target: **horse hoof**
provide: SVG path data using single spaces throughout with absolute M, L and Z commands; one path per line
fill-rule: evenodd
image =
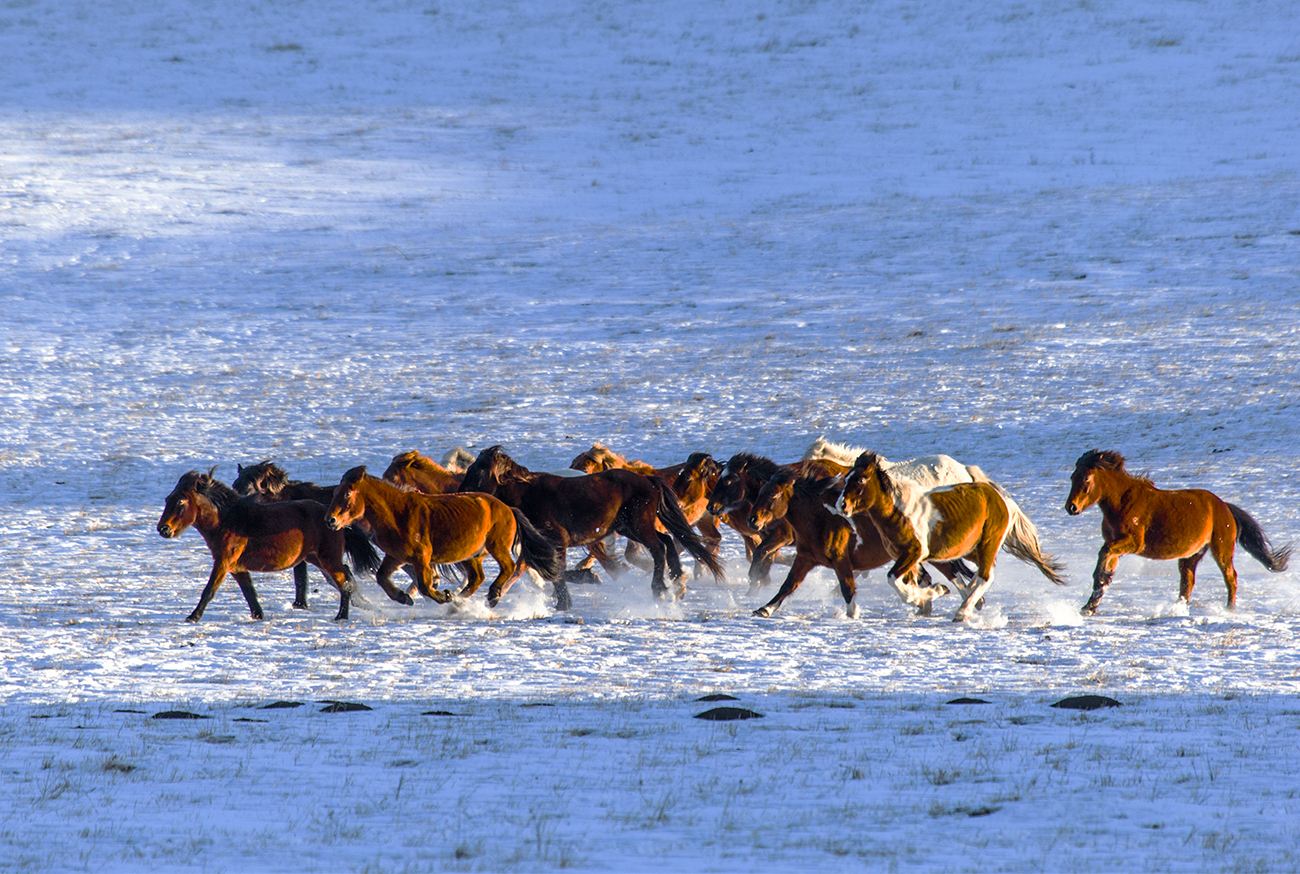
M 761 618 L 770 618 L 772 614 L 772 610 L 766 606 L 753 611 L 752 615 Z
M 294 609 L 304 610 L 309 608 L 308 602 L 303 601 L 294 601 L 291 606 Z
M 858 619 L 860 615 L 860 607 L 855 603 L 846 606 L 846 616 L 850 619 Z
M 489 595 L 487 599 L 487 606 L 492 609 L 494 609 L 498 606 L 500 598 Z
M 264 614 L 260 611 L 251 614 L 251 619 L 259 621 L 264 619 Z
M 1096 614 L 1098 608 L 1093 605 L 1086 605 L 1080 609 L 1080 614 L 1084 616 L 1092 616 Z
M 195 613 L 191 613 L 186 617 L 185 621 L 188 623 L 192 623 L 197 624 L 200 620 L 202 614 Z
M 408 594 L 404 592 L 399 593 L 401 597 L 397 598 L 398 602 L 408 606 L 414 605 L 414 599 Z

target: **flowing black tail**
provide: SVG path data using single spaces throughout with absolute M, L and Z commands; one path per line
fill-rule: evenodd
M 659 490 L 659 505 L 656 516 L 666 529 L 689 553 L 693 557 L 707 568 L 718 581 L 725 581 L 725 573 L 716 556 L 711 553 L 687 520 L 675 495 L 666 484 L 653 477 L 646 478 Z
M 1227 503 L 1238 527 L 1237 541 L 1248 553 L 1262 564 L 1270 571 L 1275 573 L 1284 571 L 1287 567 L 1292 550 L 1292 544 L 1275 550 L 1257 521 L 1239 506 Z
M 553 583 L 562 579 L 565 567 L 565 551 L 539 531 L 517 508 L 511 508 L 517 522 L 517 542 L 520 547 L 520 558 L 535 570 L 545 579 Z
M 381 565 L 381 558 L 369 538 L 355 525 L 350 525 L 343 531 L 345 551 L 355 574 L 365 573 L 373 575 Z

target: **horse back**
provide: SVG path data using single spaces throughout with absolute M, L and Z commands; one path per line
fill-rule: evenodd
M 1236 523 L 1226 502 L 1210 491 L 1203 489 L 1183 489 L 1165 490 L 1152 486 L 1142 490 L 1128 505 L 1122 524 L 1141 527 L 1142 556 L 1155 559 L 1182 558 L 1197 552 L 1208 544 L 1216 529 L 1229 533 L 1229 542 L 1236 539 Z

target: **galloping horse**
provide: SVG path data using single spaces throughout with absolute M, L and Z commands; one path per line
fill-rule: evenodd
M 839 497 L 841 483 L 838 477 L 800 476 L 794 469 L 779 469 L 762 487 L 753 501 L 750 526 L 762 530 L 776 520 L 786 520 L 793 530 L 796 553 L 791 569 L 780 589 L 768 603 L 754 611 L 755 616 L 770 617 L 799 586 L 810 571 L 819 566 L 831 568 L 835 572 L 849 617 L 857 617 L 855 570 L 871 570 L 887 563 L 892 556 L 873 525 L 861 518 L 848 520 L 830 510 L 828 505 Z M 929 615 L 933 598 L 948 593 L 946 588 L 929 584 L 928 574 L 922 568 L 923 584 L 910 585 L 894 581 L 894 585 L 908 602 L 914 604 L 922 614 Z M 938 565 L 946 576 L 971 575 L 961 561 Z
M 589 475 L 567 478 L 528 470 L 511 459 L 498 445 L 484 449 L 466 473 L 460 490 L 486 492 L 521 510 L 542 532 L 565 548 L 587 545 L 606 568 L 609 560 L 600 542 L 611 533 L 619 533 L 649 550 L 654 563 L 652 590 L 658 598 L 669 594 L 663 575 L 667 566 L 680 597 L 686 592 L 675 541 L 679 542 L 720 580 L 723 575 L 720 565 L 690 527 L 673 492 L 661 480 L 624 470 L 611 470 Z M 665 532 L 657 530 L 656 522 L 663 524 Z
M 357 570 L 372 571 L 379 559 L 366 538 L 346 543 L 343 535 L 325 525 L 325 507 L 316 501 L 302 500 L 262 503 L 253 498 L 243 498 L 207 473 L 192 471 L 183 475 L 167 498 L 156 529 L 163 538 L 175 538 L 191 525 L 198 529 L 213 556 L 213 567 L 199 601 L 186 621 L 198 622 L 227 573 L 235 577 L 254 619 L 264 618 L 249 571 L 281 571 L 305 561 L 317 566 L 340 591 L 340 602 L 336 620 L 348 619 L 350 598 L 355 584 L 342 558 L 346 550 Z
M 1101 509 L 1103 543 L 1094 573 L 1092 594 L 1081 612 L 1088 616 L 1095 613 L 1122 555 L 1133 554 L 1152 559 L 1177 559 L 1180 573 L 1179 600 L 1189 603 L 1195 580 L 1195 569 L 1207 551 L 1212 553 L 1227 586 L 1227 608 L 1235 608 L 1238 580 L 1232 557 L 1237 542 L 1272 573 L 1286 569 L 1292 547 L 1273 548 L 1257 521 L 1244 510 L 1203 489 L 1162 490 L 1147 478 L 1128 473 L 1120 452 L 1093 450 L 1084 453 L 1076 463 L 1065 507 L 1068 514 L 1077 515 L 1096 503 Z
M 848 467 L 822 460 L 804 461 L 781 465 L 766 457 L 742 451 L 732 456 L 723 468 L 709 496 L 708 510 L 723 520 L 740 534 L 745 543 L 747 556 L 752 560 L 748 575 L 752 591 L 769 581 L 771 567 L 776 554 L 781 548 L 794 542 L 794 530 L 783 518 L 774 518 L 766 528 L 756 529 L 750 523 L 754 499 L 762 485 L 782 470 L 790 471 L 799 476 L 834 476 L 843 473 Z
M 1010 516 L 1010 532 L 1007 538 L 1009 551 L 1020 550 L 1024 554 L 1014 553 L 1023 560 L 1031 562 L 1045 555 L 1041 548 L 1037 528 L 1006 490 L 987 476 L 978 466 L 965 464 L 947 455 L 942 454 L 918 457 L 902 461 L 891 461 L 872 451 L 829 441 L 821 435 L 810 446 L 805 455 L 805 460 L 827 460 L 853 467 L 864 453 L 875 455 L 880 468 L 888 473 L 893 481 L 907 480 L 915 487 L 910 490 L 923 492 L 943 486 L 971 482 L 985 482 L 997 489 L 1006 505 Z M 1049 559 L 1051 574 L 1059 574 L 1063 567 L 1053 559 Z
M 677 497 L 687 521 L 696 528 L 707 547 L 716 556 L 721 543 L 721 534 L 717 526 L 717 519 L 707 511 L 709 493 L 720 475 L 720 467 L 710 454 L 698 452 L 691 454 L 685 462 L 656 469 L 644 461 L 627 459 L 597 441 L 587 450 L 575 457 L 569 467 L 584 474 L 590 474 L 613 469 L 626 469 L 643 475 L 656 477 L 669 485 Z M 631 541 L 625 554 L 629 561 L 633 561 L 638 547 Z M 702 574 L 703 566 L 696 563 L 696 578 Z
M 1010 504 L 1001 489 L 989 482 L 959 483 L 924 491 L 907 479 L 890 477 L 874 453 L 864 452 L 857 460 L 844 485 L 837 509 L 846 516 L 866 515 L 896 559 L 887 577 L 897 586 L 897 581 L 916 583 L 923 561 L 950 561 L 971 555 L 977 564 L 976 579 L 970 584 L 952 577 L 952 583 L 963 592 L 964 598 L 953 619 L 960 622 L 969 618 L 991 584 L 997 553 L 1004 546 L 1016 557 L 1034 565 L 1053 583 L 1063 584 L 1057 561 L 1021 538 L 1012 529 Z
M 328 505 L 333 495 L 334 486 L 323 486 L 310 482 L 290 480 L 285 470 L 268 459 L 247 466 L 237 465 L 237 476 L 231 486 L 237 493 L 247 496 L 256 495 L 273 501 L 296 500 L 309 500 Z M 307 609 L 308 578 L 306 563 L 300 562 L 293 566 L 295 596 L 292 606 L 299 609 Z M 350 527 L 343 533 L 349 551 L 374 552 L 365 533 L 356 527 Z
M 382 479 L 428 494 L 444 494 L 456 492 L 463 478 L 463 473 L 456 473 L 414 450 L 410 450 L 395 456 L 382 475 Z
M 404 490 L 385 480 L 368 476 L 363 465 L 346 472 L 326 513 L 325 522 L 336 531 L 364 518 L 385 555 L 377 573 L 378 583 L 389 593 L 401 592 L 392 585 L 391 576 L 398 567 L 408 564 L 414 571 L 421 594 L 443 604 L 452 596 L 433 585 L 433 564 L 459 563 L 467 569 L 468 579 L 458 596 L 472 597 L 485 579 L 481 558 L 486 551 L 498 564 L 498 573 L 488 591 L 488 604 L 494 608 L 526 563 L 555 585 L 562 610 L 567 607 L 567 594 L 561 580 L 563 554 L 518 512 L 487 494 L 430 495 Z M 520 563 L 512 556 L 515 545 L 520 547 Z

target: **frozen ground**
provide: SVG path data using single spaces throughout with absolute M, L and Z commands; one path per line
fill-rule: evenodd
M 1190 610 L 1175 606 L 1176 568 L 1126 558 L 1097 618 L 1078 618 L 1099 539 L 1097 512 L 1071 520 L 1061 510 L 1073 459 L 1092 446 L 1119 448 L 1163 485 L 1203 484 L 1254 513 L 1278 542 L 1300 536 L 1300 111 L 1300 42 L 1292 4 L 493 4 L 246 4 L 0 3 L 0 574 L 0 869 L 607 869 L 614 868 L 1295 869 L 1300 817 L 1300 574 L 1269 575 L 1243 554 L 1241 610 L 1225 613 L 1222 582 L 1205 566 Z M 861 581 L 862 619 L 845 619 L 829 576 L 814 575 L 773 621 L 753 620 L 736 541 L 726 544 L 733 583 L 696 583 L 684 603 L 656 606 L 641 575 L 578 590 L 572 616 L 554 616 L 540 592 L 518 585 L 499 610 L 391 606 L 375 588 L 342 627 L 322 585 L 308 613 L 291 611 L 288 574 L 259 578 L 268 620 L 251 623 L 233 586 L 221 591 L 200 627 L 183 625 L 209 567 L 198 535 L 167 543 L 152 530 L 164 497 L 184 470 L 275 456 L 298 478 L 325 480 L 362 461 L 379 469 L 398 451 L 500 443 L 528 465 L 560 467 L 595 438 L 657 463 L 748 449 L 790 460 L 821 432 L 899 457 L 943 451 L 981 466 L 1015 494 L 1067 565 L 1072 585 L 1059 591 L 1005 557 L 986 612 L 970 628 L 910 617 L 874 576 Z M 766 719 L 721 724 L 693 721 L 697 695 L 734 693 Z M 365 701 L 369 714 L 255 709 L 276 699 Z M 1112 694 L 1126 706 L 1082 715 L 1046 706 L 1075 692 Z M 149 714 L 179 707 L 211 719 L 155 722 Z M 959 708 L 943 702 L 972 693 L 995 703 Z

